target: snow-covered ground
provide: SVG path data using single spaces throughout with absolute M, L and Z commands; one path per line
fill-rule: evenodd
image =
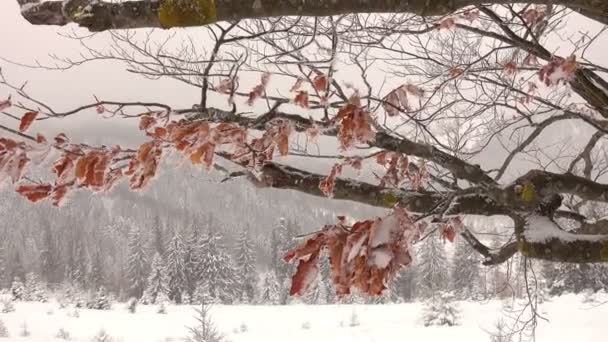
M 229 341 L 235 342 L 248 341 L 332 342 L 411 341 L 465 341 L 469 342 L 490 341 L 488 332 L 493 330 L 498 319 L 504 317 L 502 301 L 491 301 L 483 303 L 459 302 L 461 313 L 460 325 L 453 327 L 425 327 L 420 321 L 422 304 L 368 305 L 338 305 L 316 306 L 298 305 L 282 306 L 213 306 L 213 319 Z M 102 311 L 79 309 L 79 317 L 73 317 L 74 308 L 59 309 L 58 303 L 36 303 L 18 302 L 14 313 L 0 313 L 0 318 L 6 325 L 10 335 L 7 341 L 63 341 L 55 336 L 61 328 L 70 334 L 72 341 L 89 341 L 103 328 L 115 341 L 132 342 L 181 341 L 187 334 L 186 326 L 194 325 L 194 306 L 167 306 L 167 315 L 157 314 L 155 306 L 139 306 L 134 314 L 128 312 L 124 303 L 115 303 L 111 311 Z M 608 297 L 604 295 L 595 296 L 598 302 L 585 304 L 582 296 L 567 295 L 549 300 L 540 306 L 541 315 L 549 321 L 540 321 L 536 332 L 537 340 L 554 342 L 569 341 L 594 342 L 606 341 L 608 309 L 608 304 L 601 305 Z M 354 311 L 360 324 L 353 327 L 349 325 Z M 31 334 L 28 338 L 20 336 L 24 323 Z M 247 331 L 241 333 L 240 328 L 244 323 Z

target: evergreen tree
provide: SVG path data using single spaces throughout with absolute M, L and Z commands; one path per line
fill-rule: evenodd
M 186 291 L 189 297 L 193 296 L 201 276 L 202 268 L 201 259 L 201 238 L 198 230 L 196 227 L 192 227 L 190 234 L 185 243 L 184 262 L 184 268 L 186 284 Z
M 552 278 L 548 281 L 550 294 L 554 295 L 558 295 L 569 292 L 574 293 L 579 293 L 587 290 L 595 292 L 599 290 L 608 288 L 608 273 L 605 265 L 596 263 L 581 264 L 569 263 L 557 263 L 552 266 L 553 270 L 549 271 L 547 265 L 543 269 L 547 274 L 544 275 Z
M 71 247 L 68 253 L 68 262 L 66 266 L 66 276 L 69 281 L 75 285 L 83 288 L 85 284 L 86 270 L 86 266 L 88 263 L 86 255 L 86 251 L 82 242 L 79 238 L 78 240 L 72 242 Z
M 275 305 L 280 303 L 280 287 L 277 279 L 274 272 L 270 271 L 265 274 L 264 279 L 262 283 L 261 289 L 259 292 L 260 296 L 258 302 L 261 304 L 271 305 Z
M 45 286 L 41 282 L 36 274 L 31 272 L 26 275 L 24 289 L 24 300 L 29 301 L 47 302 L 48 298 Z
M 0 244 L 0 289 L 2 289 L 9 286 L 8 285 L 9 280 L 8 277 L 8 263 L 6 257 L 6 250 L 2 244 Z
M 155 251 L 156 252 L 160 254 L 162 256 L 164 256 L 166 250 L 165 245 L 165 237 L 164 230 L 160 221 L 160 220 L 159 216 L 156 216 L 154 221 L 153 228 L 153 234 L 154 238 L 153 243 Z
M 456 243 L 451 272 L 452 286 L 457 299 L 468 299 L 474 297 L 480 293 L 480 263 L 479 254 L 473 250 L 467 242 L 463 239 L 458 239 Z
M 106 291 L 103 287 L 99 289 L 97 293 L 93 304 L 92 309 L 101 310 L 110 310 L 111 308 L 111 304 L 106 292 Z
M 141 232 L 137 227 L 133 227 L 129 235 L 128 242 L 128 273 L 130 289 L 129 287 L 130 296 L 140 299 L 146 286 L 146 279 L 148 275 L 148 264 L 145 247 L 144 246 Z
M 211 294 L 209 286 L 209 282 L 205 280 L 200 280 L 193 296 L 191 302 L 198 305 L 205 303 L 210 304 L 217 304 L 217 299 Z
M 289 292 L 290 278 L 295 269 L 295 265 L 289 263 L 285 263 L 282 259 L 285 253 L 294 245 L 296 236 L 298 235 L 299 229 L 295 223 L 289 222 L 284 218 L 280 218 L 277 226 L 273 229 L 271 239 L 271 266 L 275 273 L 281 289 L 279 295 L 281 304 L 286 304 L 290 299 Z
M 167 251 L 166 265 L 168 280 L 168 298 L 178 304 L 182 304 L 182 294 L 186 288 L 185 268 L 184 264 L 185 248 L 180 234 L 176 230 L 169 244 Z
M 147 304 L 158 304 L 159 295 L 161 298 L 168 297 L 168 278 L 166 273 L 166 269 L 162 258 L 158 252 L 154 256 L 153 260 L 150 274 L 147 281 L 147 288 L 144 294 L 142 301 Z
M 52 231 L 49 225 L 45 225 L 43 228 L 42 244 L 42 248 L 40 252 L 40 272 L 44 280 L 49 283 L 57 283 L 61 280 L 58 265 L 59 262 L 58 257 L 57 244 L 52 233 Z
M 447 278 L 448 280 L 447 270 L 448 270 L 445 250 L 443 245 L 436 234 L 431 234 L 425 239 L 419 249 L 418 280 L 417 282 L 421 297 L 434 299 L 442 291 L 447 289 Z
M 12 259 L 9 263 L 10 270 L 10 279 L 24 279 L 25 277 L 25 273 L 26 273 L 24 268 L 21 256 L 21 253 L 17 250 L 15 250 Z
M 225 247 L 222 242 L 222 236 L 218 233 L 214 231 L 210 231 L 203 244 L 203 252 L 201 260 L 202 270 L 202 279 L 206 279 L 209 283 L 209 290 L 212 295 L 223 304 L 231 304 L 240 298 L 238 295 L 239 293 L 236 288 L 237 279 L 236 272 Z
M 242 300 L 247 301 L 244 303 L 251 303 L 255 297 L 255 288 L 258 280 L 256 266 L 256 258 L 253 250 L 253 246 L 250 240 L 249 232 L 248 228 L 244 228 L 241 232 L 237 240 L 236 255 L 236 263 L 238 272 L 240 296 Z
M 87 281 L 86 281 L 88 288 L 99 288 L 105 285 L 104 282 L 104 277 L 103 258 L 100 250 L 97 248 L 94 254 L 90 259 L 87 276 Z
M 24 294 L 25 290 L 24 289 L 24 285 L 18 277 L 15 277 L 11 285 L 10 291 L 12 296 L 12 300 L 15 301 L 19 301 L 24 300 Z

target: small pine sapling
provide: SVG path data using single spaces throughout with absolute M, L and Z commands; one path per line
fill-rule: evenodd
M 432 300 L 426 303 L 423 313 L 424 326 L 453 326 L 458 324 L 459 310 L 452 300 L 451 296 L 447 294 L 442 294 L 438 299 Z
M 56 338 L 64 340 L 70 340 L 71 338 L 71 336 L 64 328 L 60 328 L 58 332 L 55 336 Z
M 248 330 L 248 329 L 247 325 L 243 322 L 243 324 L 242 322 L 239 328 L 241 332 L 247 332 Z
M 353 310 L 350 319 L 349 326 L 351 327 L 355 327 L 360 325 L 360 323 L 358 317 L 358 316 L 355 310 Z
M 22 337 L 26 337 L 30 336 L 30 331 L 28 330 L 27 323 L 24 321 L 21 327 L 22 329 L 20 333 L 21 338 Z
M 2 307 L 1 312 L 4 313 L 8 313 L 13 312 L 15 311 L 15 307 L 12 301 L 8 299 L 3 299 L 2 302 Z
M 224 341 L 224 338 L 217 328 L 211 316 L 210 310 L 210 306 L 203 303 L 200 305 L 200 309 L 196 309 L 197 317 L 196 315 L 197 325 L 188 328 L 190 335 L 184 339 L 188 342 L 220 342 Z
M 0 321 L 0 338 L 8 338 L 9 336 L 8 330 L 5 325 L 3 321 L 1 319 Z
M 311 327 L 311 325 L 309 321 L 304 321 L 306 322 L 303 322 L 301 327 L 302 329 L 309 330 Z
M 112 342 L 115 340 L 110 336 L 109 336 L 103 328 L 92 338 L 91 342 Z
M 496 323 L 494 329 L 494 331 L 490 333 L 490 342 L 512 342 L 512 338 L 513 334 L 512 333 L 507 330 L 509 330 L 507 326 L 503 320 L 499 319 Z
M 135 298 L 133 297 L 128 301 L 127 308 L 130 313 L 136 313 L 137 306 L 138 304 L 138 300 Z

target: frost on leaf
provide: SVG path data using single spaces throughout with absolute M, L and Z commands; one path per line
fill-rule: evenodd
M 111 158 L 108 152 L 94 150 L 87 153 L 76 161 L 75 172 L 76 178 L 81 185 L 88 187 L 93 190 L 96 191 L 102 190 L 105 183 L 105 174 Z
M 479 12 L 478 10 L 474 10 L 468 9 L 469 10 L 465 10 L 459 17 L 470 22 L 471 23 L 479 19 Z
M 423 226 L 415 221 L 407 212 L 400 208 L 395 208 L 392 213 L 384 217 L 357 222 L 349 227 L 342 218 L 338 224 L 328 225 L 309 239 L 288 252 L 283 258 L 288 262 L 298 262 L 298 268 L 292 279 L 292 285 L 290 293 L 294 295 L 302 295 L 316 275 L 319 255 L 325 249 L 329 255 L 330 270 L 332 281 L 339 296 L 348 295 L 354 287 L 367 295 L 380 295 L 386 287 L 387 282 L 401 268 L 412 263 L 411 243 L 419 238 Z
M 328 79 L 327 75 L 320 73 L 313 78 L 313 86 L 316 91 L 320 93 L 322 92 L 326 92 L 327 91 L 328 83 Z
M 423 89 L 413 84 L 405 84 L 388 93 L 383 99 L 383 106 L 388 116 L 394 116 L 398 115 L 402 111 L 409 111 L 411 110 L 408 99 L 408 94 L 418 97 L 423 97 L 425 93 Z
M 298 91 L 294 99 L 294 103 L 299 106 L 303 108 L 308 108 L 309 106 L 308 93 L 307 91 Z
M 341 173 L 343 167 L 341 163 L 336 163 L 332 168 L 328 176 L 319 183 L 319 188 L 325 195 L 329 197 L 333 195 L 334 191 L 335 183 L 336 179 Z
M 367 142 L 373 140 L 375 136 L 375 134 L 371 126 L 371 118 L 369 113 L 361 108 L 353 104 L 345 104 L 339 111 L 334 120 L 340 123 L 340 127 L 337 136 L 340 146 L 344 150 L 350 148 L 357 142 Z
M 30 184 L 28 185 L 21 185 L 17 187 L 16 192 L 26 197 L 29 201 L 33 202 L 37 202 L 46 198 L 51 194 L 52 186 L 48 184 Z
M 153 117 L 149 115 L 144 115 L 140 117 L 139 128 L 141 130 L 146 130 L 152 126 L 156 124 L 156 119 Z
M 0 111 L 7 109 L 12 106 L 11 98 L 10 96 L 5 100 L 0 100 Z
M 456 78 L 464 74 L 465 70 L 463 68 L 459 67 L 450 67 L 452 68 L 448 69 L 448 75 L 453 78 Z
M 437 26 L 437 30 L 449 30 L 455 27 L 456 23 L 455 19 L 451 18 L 445 18 L 447 19 L 443 19 Z
M 13 184 L 19 181 L 26 165 L 29 160 L 25 152 L 25 147 L 23 143 L 20 143 L 8 138 L 0 138 L 0 184 L 5 178 L 10 178 Z
M 561 80 L 565 84 L 570 80 L 577 67 L 576 58 L 575 54 L 565 58 L 554 56 L 551 61 L 540 69 L 538 74 L 540 80 L 548 86 L 554 85 L 558 85 Z
M 533 26 L 540 22 L 545 16 L 546 14 L 546 7 L 542 6 L 536 6 L 531 8 L 530 8 L 525 11 L 522 16 L 524 20 L 525 23 L 531 26 Z
M 257 85 L 250 91 L 249 96 L 247 102 L 249 106 L 253 105 L 256 99 L 262 96 L 265 92 L 268 83 L 270 78 L 270 73 L 267 72 L 262 74 L 260 81 L 261 82 Z
M 29 111 L 24 114 L 20 121 L 19 131 L 21 132 L 25 132 L 29 127 L 33 121 L 34 121 L 38 114 L 38 112 L 33 111 Z
M 510 60 L 503 63 L 503 68 L 504 72 L 508 75 L 512 75 L 516 73 L 517 73 L 518 69 L 517 65 L 515 61 L 516 60 Z
M 442 224 L 439 230 L 440 235 L 441 239 L 446 240 L 453 243 L 458 233 L 464 229 L 464 225 L 460 217 L 456 216 L 457 217 L 450 218 L 447 223 Z
M 155 175 L 162 153 L 161 149 L 157 142 L 152 141 L 142 144 L 138 149 L 137 154 L 133 157 L 125 174 L 126 175 L 130 176 L 129 182 L 131 189 L 142 189 Z

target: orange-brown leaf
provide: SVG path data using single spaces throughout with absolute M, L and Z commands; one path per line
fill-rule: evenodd
M 290 295 L 295 296 L 300 296 L 304 294 L 311 286 L 317 278 L 318 274 L 318 267 L 317 265 L 320 251 L 318 250 L 309 256 L 308 260 L 301 259 L 298 264 L 296 271 L 292 278 L 292 282 L 290 290 Z
M 299 91 L 296 95 L 294 99 L 294 103 L 297 105 L 298 105 L 303 108 L 307 108 L 309 107 L 308 92 L 306 91 Z
M 321 73 L 316 76 L 313 80 L 313 85 L 314 89 L 318 92 L 325 92 L 327 91 L 328 81 L 328 77 L 324 74 Z
M 63 185 L 59 185 L 54 187 L 50 195 L 51 195 L 52 204 L 55 206 L 60 206 L 65 198 L 67 193 L 71 186 L 64 184 Z
M 37 143 L 42 144 L 46 144 L 47 142 L 47 140 L 45 136 L 39 133 L 36 135 L 36 139 Z
M 52 186 L 49 184 L 30 184 L 28 185 L 21 185 L 17 187 L 16 192 L 26 197 L 29 201 L 33 202 L 37 202 L 46 198 L 49 196 L 52 189 Z
M 146 130 L 150 127 L 156 124 L 156 119 L 153 117 L 149 115 L 144 115 L 140 117 L 139 128 L 141 130 Z
M 19 131 L 22 132 L 26 131 L 30 126 L 33 121 L 34 121 L 38 114 L 38 112 L 32 111 L 28 112 L 26 112 L 23 116 L 20 121 Z

